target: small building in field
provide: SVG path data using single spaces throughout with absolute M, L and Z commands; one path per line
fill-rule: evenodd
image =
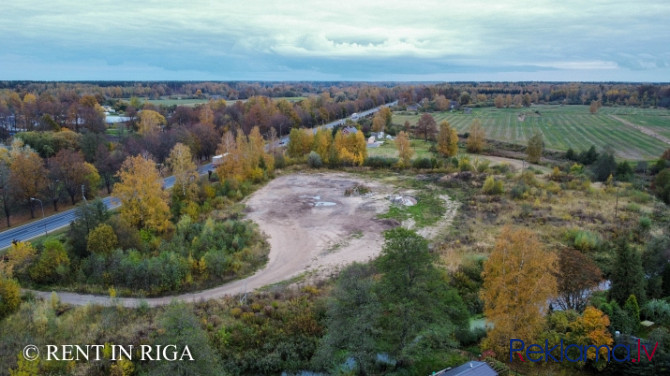
M 455 368 L 450 369 L 446 369 L 433 373 L 432 376 L 498 376 L 498 373 L 485 362 L 475 361 L 471 361 Z

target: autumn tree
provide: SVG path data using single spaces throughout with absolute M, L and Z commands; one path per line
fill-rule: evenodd
M 561 251 L 558 263 L 559 267 L 559 272 L 557 276 L 558 295 L 556 301 L 559 307 L 564 310 L 572 309 L 580 311 L 585 308 L 589 297 L 588 291 L 598 285 L 602 280 L 602 273 L 596 264 L 588 257 L 581 252 L 572 248 L 568 248 Z
M 10 219 L 12 206 L 14 202 L 12 192 L 11 169 L 10 171 L 11 161 L 9 155 L 6 149 L 0 149 L 0 198 L 1 204 L 6 220 L 7 227 L 11 227 Z
M 4 270 L 5 275 L 9 276 L 13 276 L 17 278 L 24 278 L 28 276 L 29 269 L 36 257 L 37 252 L 30 242 L 16 242 L 11 245 L 7 252 L 6 257 L 4 262 L 0 261 L 0 269 Z
M 310 129 L 301 129 L 293 128 L 290 133 L 289 140 L 287 148 L 287 152 L 290 158 L 300 158 L 306 156 L 311 150 L 313 144 L 314 136 L 314 132 Z
M 500 108 L 504 107 L 505 103 L 505 101 L 504 97 L 500 94 L 499 94 L 495 97 L 494 101 L 494 104 L 496 108 Z
M 20 287 L 17 281 L 1 274 L 0 272 L 0 320 L 6 316 L 17 310 L 21 301 L 20 294 Z
M 410 166 L 411 162 L 411 159 L 415 152 L 411 146 L 409 137 L 406 132 L 402 131 L 396 136 L 395 143 L 398 150 L 400 162 L 403 167 Z
M 481 295 L 484 305 L 484 312 L 486 319 L 494 325 L 488 332 L 483 347 L 491 349 L 498 354 L 507 352 L 510 338 L 521 338 L 533 344 L 544 324 L 543 316 L 546 312 L 548 299 L 554 296 L 556 291 L 555 268 L 555 257 L 553 253 L 546 251 L 535 233 L 527 229 L 515 229 L 505 226 L 497 238 L 494 248 L 484 266 L 483 276 L 484 280 Z
M 596 308 L 589 306 L 585 310 L 581 317 L 575 323 L 572 327 L 574 334 L 585 336 L 588 340 L 588 344 L 596 346 L 599 350 L 598 358 L 608 359 L 607 349 L 599 347 L 605 345 L 612 346 L 614 341 L 608 328 L 610 324 L 608 316 Z M 597 355 L 594 348 L 587 349 L 587 358 L 590 360 L 595 360 Z
M 112 188 L 115 181 L 115 175 L 126 157 L 125 153 L 121 150 L 117 149 L 110 151 L 106 145 L 100 145 L 96 153 L 96 161 L 94 165 L 104 182 L 108 194 L 111 194 Z
M 119 182 L 114 185 L 113 195 L 120 200 L 122 205 L 120 209 L 121 215 L 126 221 L 137 228 L 164 232 L 170 227 L 170 213 L 167 194 L 162 188 L 163 181 L 159 174 L 153 161 L 138 155 L 126 159 L 118 172 Z
M 450 157 L 456 155 L 458 151 L 458 136 L 456 130 L 450 126 L 450 124 L 445 120 L 439 124 L 439 131 L 437 137 L 437 151 L 442 155 L 446 157 Z
M 330 160 L 330 151 L 333 140 L 332 132 L 328 129 L 320 128 L 315 135 L 314 139 L 314 143 L 313 150 L 320 156 L 322 163 L 328 164 Z
M 599 110 L 601 107 L 601 102 L 599 101 L 592 101 L 589 108 L 589 112 L 592 114 L 596 114 Z
M 533 134 L 528 140 L 527 151 L 527 158 L 528 162 L 533 163 L 539 163 L 542 156 L 543 150 L 543 138 L 542 133 L 536 130 Z
M 160 131 L 161 127 L 166 124 L 166 120 L 164 116 L 157 112 L 152 110 L 145 109 L 140 112 L 140 120 L 138 126 L 138 133 L 143 136 L 149 134 Z
M 363 133 L 360 131 L 345 134 L 340 129 L 335 135 L 332 146 L 334 155 L 335 155 L 338 162 L 346 164 L 358 165 L 359 166 L 363 164 L 367 156 L 367 144 Z
M 198 176 L 197 167 L 194 162 L 189 148 L 185 145 L 181 143 L 177 143 L 171 151 L 167 163 L 170 168 L 175 179 L 173 190 L 175 192 L 180 192 L 182 198 L 194 198 L 197 192 L 197 178 Z
M 111 226 L 103 223 L 99 225 L 88 233 L 87 250 L 91 253 L 96 253 L 98 254 L 109 255 L 118 244 L 118 240 L 116 234 Z
M 49 240 L 45 241 L 43 250 L 38 259 L 36 264 L 30 269 L 30 275 L 33 280 L 42 283 L 52 283 L 65 276 L 69 273 L 70 267 L 70 259 L 62 243 L 54 238 Z
M 417 125 L 415 129 L 415 133 L 419 136 L 423 136 L 424 141 L 428 141 L 429 137 L 432 140 L 437 132 L 437 128 L 436 123 L 432 115 L 425 113 L 421 117 L 417 123 Z
M 224 155 L 221 165 L 217 167 L 217 174 L 224 179 L 233 179 L 239 181 L 249 180 L 256 181 L 260 181 L 265 178 L 274 170 L 274 157 L 265 151 L 265 144 L 258 127 L 253 127 L 248 137 L 241 132 L 238 132 L 237 137 L 233 139 L 232 134 L 226 133 L 223 137 L 218 150 Z
M 474 119 L 469 129 L 469 133 L 468 137 L 466 141 L 466 147 L 467 151 L 474 153 L 479 153 L 484 149 L 486 144 L 485 139 L 486 135 L 484 130 L 482 127 L 479 119 Z
M 449 100 L 443 95 L 437 95 L 435 98 L 434 103 L 435 109 L 438 111 L 444 111 L 448 109 L 450 104 Z
M 10 179 L 14 198 L 20 201 L 24 201 L 29 205 L 31 213 L 31 218 L 35 218 L 33 204 L 31 199 L 39 196 L 45 189 L 47 182 L 47 174 L 40 156 L 27 146 L 22 146 L 20 142 L 15 142 L 12 146 L 12 150 L 11 154 L 12 160 L 10 167 Z
M 386 126 L 385 120 L 380 112 L 378 112 L 374 115 L 372 123 L 372 131 L 375 132 L 382 132 L 385 130 L 385 126 Z
M 54 178 L 60 181 L 71 199 L 71 202 L 74 206 L 76 197 L 82 195 L 82 187 L 83 185 L 86 193 L 90 197 L 94 196 L 99 186 L 100 178 L 96 168 L 92 164 L 85 162 L 81 153 L 70 149 L 63 149 L 56 154 L 52 159 L 50 165 L 50 175 Z

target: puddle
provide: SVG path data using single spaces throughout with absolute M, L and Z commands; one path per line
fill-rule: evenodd
M 333 202 L 319 201 L 317 202 L 315 202 L 314 205 L 315 207 L 326 206 L 333 206 L 337 205 L 337 204 Z

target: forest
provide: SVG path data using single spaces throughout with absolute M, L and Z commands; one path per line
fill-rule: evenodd
M 36 239 L 14 242 L 0 257 L 0 375 L 59 374 L 113 375 L 426 374 L 480 359 L 502 375 L 661 374 L 670 371 L 670 146 L 663 143 L 670 100 L 670 86 L 615 83 L 396 83 L 96 82 L 1 82 L 0 87 L 0 124 L 4 145 L 0 150 L 0 195 L 7 228 L 39 218 L 35 198 L 43 201 L 47 215 L 74 208 L 74 221 L 64 229 Z M 148 303 L 150 298 L 203 290 L 254 275 L 269 263 L 272 241 L 249 216 L 248 200 L 275 179 L 305 174 L 344 174 L 368 183 L 342 189 L 340 200 L 364 200 L 383 184 L 393 191 L 374 219 L 384 226 L 374 260 L 352 263 L 323 278 L 312 277 L 309 273 L 247 293 L 193 303 L 175 302 L 156 308 Z M 41 346 L 54 343 L 129 345 L 174 343 L 189 346 L 197 362 L 146 362 L 125 359 L 94 362 L 27 360 L 20 351 L 27 343 Z M 526 343 L 601 345 L 658 343 L 654 359 L 637 364 L 608 362 L 591 350 L 577 363 L 559 363 L 510 361 L 510 338 L 523 338 Z M 563 138 L 546 124 L 524 119 L 536 116 L 558 124 L 567 114 L 586 120 L 573 132 L 591 132 L 596 121 L 606 134 L 615 124 L 610 116 L 621 116 L 651 133 L 627 125 L 621 136 L 647 154 L 627 155 L 605 142 L 577 142 L 568 134 Z M 109 306 L 68 304 L 57 292 L 105 295 L 113 302 Z M 351 237 L 329 246 L 323 257 L 356 240 L 366 241 L 366 233 L 353 232 Z M 503 137 L 498 128 L 515 116 L 518 137 Z M 208 175 L 197 171 L 216 154 L 224 158 Z M 354 120 L 350 116 L 397 100 L 397 106 L 379 108 L 372 116 Z M 134 308 L 120 304 L 121 296 L 148 300 Z M 109 210 L 100 198 L 114 196 L 122 206 Z M 416 201 L 409 206 L 391 199 L 401 192 Z M 321 125 L 341 118 L 347 121 L 330 129 Z M 165 177 L 175 177 L 172 189 L 162 188 Z M 34 291 L 58 291 L 43 300 Z M 107 123 L 109 116 L 124 118 L 120 123 Z M 168 99 L 177 103 L 168 105 L 151 102 Z

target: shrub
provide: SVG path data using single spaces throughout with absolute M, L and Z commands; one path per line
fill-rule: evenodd
M 526 197 L 530 189 L 523 181 L 519 181 L 510 191 L 510 195 L 512 199 L 522 199 Z
M 373 156 L 365 159 L 364 166 L 375 168 L 391 168 L 398 163 L 398 158 L 385 157 Z
M 578 250 L 583 251 L 590 251 L 594 250 L 599 246 L 600 242 L 598 235 L 586 230 L 581 230 L 576 233 L 574 240 L 574 245 Z
M 493 176 L 489 176 L 485 181 L 484 185 L 483 186 L 483 193 L 491 195 L 495 195 L 503 193 L 504 190 L 502 181 L 496 181 Z
M 428 158 L 418 158 L 414 160 L 413 159 L 412 167 L 418 169 L 432 169 L 433 165 L 430 159 Z
M 89 252 L 94 253 L 108 254 L 118 245 L 116 234 L 111 226 L 103 223 L 96 227 L 89 233 L 87 247 Z
M 473 167 L 471 163 L 470 164 L 470 159 L 466 156 L 464 156 L 459 159 L 458 164 L 458 168 L 461 172 L 468 171 L 473 171 Z
M 314 151 L 311 151 L 308 156 L 307 160 L 307 164 L 312 168 L 319 168 L 323 166 L 322 160 L 319 154 Z

